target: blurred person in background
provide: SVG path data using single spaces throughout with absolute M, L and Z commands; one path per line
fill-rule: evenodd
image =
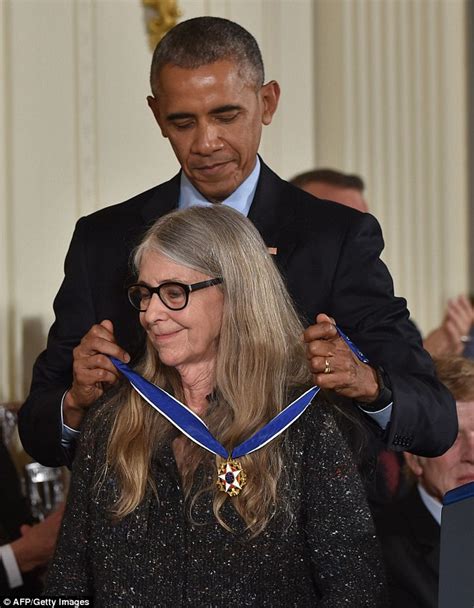
M 40 595 L 43 587 L 42 581 L 45 569 L 53 555 L 64 508 L 63 506 L 47 517 L 42 522 L 34 523 L 26 500 L 22 495 L 19 478 L 11 456 L 2 439 L 0 440 L 0 595 L 12 597 L 18 596 L 31 597 Z
M 453 356 L 435 360 L 438 376 L 455 397 L 459 424 L 459 432 L 455 443 L 444 455 L 434 458 L 426 458 L 407 453 L 404 454 L 409 475 L 414 484 L 406 496 L 378 511 L 375 518 L 378 535 L 383 547 L 394 608 L 437 608 L 438 602 L 439 557 L 441 514 L 443 496 L 449 491 L 474 480 L 474 360 Z
M 339 203 L 362 212 L 368 212 L 369 210 L 367 202 L 364 195 L 365 185 L 363 180 L 359 175 L 353 174 L 348 174 L 329 168 L 322 168 L 308 171 L 297 175 L 289 181 L 296 186 L 318 198 Z

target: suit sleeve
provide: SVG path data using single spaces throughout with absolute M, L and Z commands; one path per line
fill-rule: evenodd
M 331 313 L 342 328 L 369 359 L 372 366 L 383 366 L 391 381 L 393 396 L 393 407 L 390 422 L 384 434 L 384 442 L 389 449 L 400 451 L 406 450 L 424 456 L 437 456 L 443 453 L 452 445 L 457 435 L 457 419 L 454 399 L 446 388 L 437 379 L 432 361 L 428 353 L 423 349 L 420 335 L 410 319 L 405 299 L 394 296 L 392 279 L 385 265 L 379 258 L 384 246 L 381 230 L 377 221 L 368 214 L 357 214 L 347 231 L 336 265 L 331 295 Z
M 95 312 L 88 277 L 85 251 L 86 235 L 86 222 L 82 218 L 77 224 L 65 261 L 65 276 L 54 302 L 55 319 L 48 336 L 47 349 L 40 354 L 34 366 L 30 392 L 19 413 L 19 432 L 25 450 L 37 461 L 48 466 L 60 466 L 70 463 L 72 455 L 67 453 L 61 445 L 62 428 L 60 407 L 62 398 L 72 381 L 72 350 L 96 321 Z
M 305 536 L 317 584 L 322 596 L 318 607 L 331 608 L 349 605 L 353 608 L 381 608 L 387 606 L 384 566 L 372 519 L 358 472 L 349 450 L 331 414 L 325 410 L 325 405 L 312 406 L 319 411 L 315 417 L 315 429 L 311 432 L 312 438 L 306 449 L 303 491 L 303 503 L 306 514 Z

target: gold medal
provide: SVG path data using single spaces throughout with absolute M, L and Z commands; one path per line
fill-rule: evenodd
M 246 483 L 247 477 L 241 466 L 239 461 L 229 458 L 218 467 L 218 478 L 216 483 L 219 490 L 225 492 L 232 497 L 238 495 L 243 487 Z

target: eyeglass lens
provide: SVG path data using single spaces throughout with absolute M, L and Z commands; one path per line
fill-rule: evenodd
M 169 283 L 161 286 L 159 290 L 159 296 L 164 303 L 171 309 L 177 309 L 181 308 L 185 305 L 187 298 L 187 294 L 184 288 L 177 284 Z

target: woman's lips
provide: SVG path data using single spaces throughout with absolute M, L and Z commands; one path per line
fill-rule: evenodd
M 182 331 L 181 329 L 170 332 L 162 333 L 157 334 L 159 333 L 152 332 L 153 339 L 157 342 L 165 342 L 175 337 L 178 333 Z

